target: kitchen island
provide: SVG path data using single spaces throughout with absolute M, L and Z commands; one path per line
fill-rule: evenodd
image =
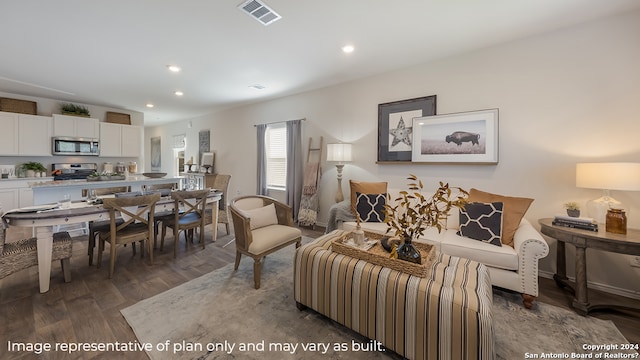
M 82 189 L 93 189 L 124 186 L 130 186 L 132 191 L 141 191 L 143 185 L 162 184 L 175 183 L 179 187 L 184 177 L 149 178 L 142 175 L 129 175 L 123 180 L 96 181 L 78 180 L 35 181 L 28 184 L 33 192 L 33 204 L 36 205 L 55 203 L 68 195 L 72 201 L 79 200 L 83 200 Z

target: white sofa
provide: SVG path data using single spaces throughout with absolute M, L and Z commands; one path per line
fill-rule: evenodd
M 539 259 L 546 257 L 549 251 L 548 245 L 541 235 L 535 229 L 530 222 L 523 218 L 514 236 L 514 248 L 507 245 L 497 246 L 457 235 L 459 224 L 459 210 L 455 208 L 448 217 L 446 227 L 440 233 L 434 228 L 429 228 L 417 241 L 434 245 L 438 251 L 451 255 L 470 259 L 485 264 L 489 269 L 492 285 L 522 293 L 523 303 L 526 308 L 531 308 L 533 302 L 538 295 L 538 267 Z M 387 229 L 386 223 L 362 222 L 361 226 L 363 230 L 379 233 L 385 233 Z M 356 228 L 356 221 L 346 221 L 340 226 L 345 230 L 352 230 Z M 388 189 L 393 194 L 394 190 Z

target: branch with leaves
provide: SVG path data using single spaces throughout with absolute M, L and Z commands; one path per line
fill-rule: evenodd
M 399 197 L 393 200 L 387 194 L 387 204 L 385 204 L 385 222 L 388 226 L 387 233 L 393 231 L 395 236 L 405 239 L 413 240 L 423 235 L 425 230 L 429 227 L 436 227 L 440 233 L 443 227 L 442 220 L 446 219 L 453 207 L 462 208 L 467 202 L 468 192 L 459 187 L 450 187 L 448 183 L 439 182 L 439 186 L 433 195 L 427 198 L 422 194 L 423 184 L 415 175 L 410 173 L 408 186 L 409 191 L 404 190 L 399 192 Z

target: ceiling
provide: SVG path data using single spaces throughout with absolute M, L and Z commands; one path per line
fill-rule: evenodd
M 232 107 L 306 91 L 381 73 L 569 26 L 594 19 L 640 8 L 640 0 L 397 0 L 392 2 L 383 0 L 264 0 L 266 4 L 283 18 L 266 27 L 237 8 L 246 0 L 121 0 L 99 1 L 73 0 L 3 0 L 0 16 L 0 91 L 90 105 L 104 106 L 145 113 L 145 126 L 188 119 Z M 341 47 L 350 43 L 356 48 L 352 54 L 342 53 Z M 177 74 L 167 70 L 171 63 L 183 69 Z M 262 91 L 249 87 L 258 84 L 264 86 Z M 175 90 L 185 92 L 181 97 L 174 95 Z

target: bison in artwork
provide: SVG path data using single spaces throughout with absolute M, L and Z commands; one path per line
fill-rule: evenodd
M 456 131 L 451 134 L 446 136 L 446 142 L 449 143 L 453 142 L 459 146 L 465 142 L 471 142 L 473 146 L 474 144 L 479 145 L 479 141 L 480 135 L 476 133 L 465 132 L 461 131 Z

